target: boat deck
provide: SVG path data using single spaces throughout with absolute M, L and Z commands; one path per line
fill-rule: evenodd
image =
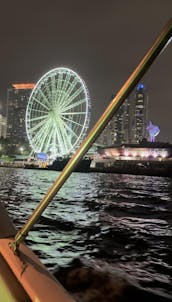
M 25 291 L 16 278 L 14 274 L 6 262 L 4 258 L 0 252 L 0 301 L 11 302 L 27 302 L 31 301 L 29 297 L 26 293 Z M 11 220 L 3 206 L 2 206 L 0 202 L 0 240 L 4 238 L 13 237 L 15 236 L 16 232 L 16 230 Z
M 15 254 L 9 245 L 14 239 L 15 233 L 16 235 L 16 230 L 11 220 L 3 206 L 0 203 L 0 301 L 9 302 L 28 302 L 32 301 L 37 302 L 39 301 L 44 302 L 50 301 L 65 302 L 74 302 L 73 298 L 69 296 L 67 292 L 55 278 L 48 271 L 44 265 L 40 262 L 38 258 L 26 244 L 21 243 L 18 251 L 18 255 Z

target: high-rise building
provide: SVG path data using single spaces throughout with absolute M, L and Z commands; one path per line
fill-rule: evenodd
M 148 118 L 148 97 L 145 88 L 143 84 L 138 84 L 136 88 L 135 93 L 133 108 L 132 117 L 133 115 L 132 123 L 131 143 L 138 143 L 147 137 L 147 132 L 146 130 Z
M 146 130 L 148 118 L 148 97 L 145 88 L 143 84 L 138 84 L 133 94 L 130 95 L 119 108 L 118 110 L 105 128 L 98 140 L 98 143 L 104 146 L 108 146 L 116 144 L 138 143 L 147 137 L 147 130 Z
M 130 131 L 129 133 L 130 127 L 130 104 L 129 99 L 126 99 L 119 109 L 118 110 L 112 119 L 113 129 L 114 134 L 113 139 L 113 143 L 115 144 L 119 144 L 128 143 L 129 141 L 129 137 Z
M 0 115 L 0 138 L 6 138 L 7 124 L 7 118 L 1 114 Z
M 7 100 L 7 138 L 11 140 L 9 141 L 13 144 L 17 144 L 24 141 L 27 141 L 26 129 L 25 124 L 25 117 L 26 109 L 30 94 L 35 85 L 36 84 L 30 83 L 26 83 L 28 84 L 12 84 L 12 87 L 8 89 Z
M 115 144 L 129 143 L 129 132 L 130 126 L 129 128 L 130 120 L 130 114 L 129 112 L 130 108 L 130 104 L 128 99 L 127 98 L 124 102 L 109 122 L 108 124 L 103 131 L 98 140 L 98 144 L 99 143 L 104 146 L 109 146 Z M 112 98 L 114 97 L 113 95 Z
M 99 145 L 104 146 L 108 146 L 112 144 L 113 140 L 114 133 L 113 130 L 112 119 L 107 125 L 98 138 L 96 142 Z

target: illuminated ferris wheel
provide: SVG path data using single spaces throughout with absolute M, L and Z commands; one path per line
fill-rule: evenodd
M 67 68 L 56 68 L 46 73 L 38 82 L 34 88 L 29 99 L 26 111 L 26 129 L 28 138 L 31 146 L 34 152 L 41 152 L 49 154 L 53 158 L 60 156 L 66 156 L 74 152 L 86 135 L 90 119 L 90 100 L 87 88 L 83 80 L 73 71 Z

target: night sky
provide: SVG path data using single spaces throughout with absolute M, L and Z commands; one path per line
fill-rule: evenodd
M 6 92 L 11 83 L 24 82 L 37 82 L 43 74 L 56 67 L 69 67 L 78 73 L 87 84 L 92 100 L 92 116 L 91 125 L 95 123 L 109 103 L 112 95 L 118 91 L 150 47 L 166 23 L 172 15 L 172 0 L 89 0 L 85 1 L 81 0 L 49 0 L 11 1 L 7 0 L 1 2 L 0 15 L 0 92 L 1 108 L 0 112 L 4 111 L 6 100 Z M 155 124 L 159 125 L 161 132 L 158 140 L 172 142 L 172 56 L 172 42 L 154 63 L 142 81 L 145 85 L 149 95 L 149 119 Z

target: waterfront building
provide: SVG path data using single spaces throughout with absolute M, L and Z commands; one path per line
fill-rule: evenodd
M 158 142 L 150 142 L 145 139 L 141 143 L 137 144 L 131 144 L 115 145 L 103 148 L 98 148 L 97 154 L 92 163 L 92 167 L 97 171 L 101 172 L 120 173 L 124 174 L 143 175 L 159 176 L 172 177 L 172 145 L 168 143 Z
M 131 142 L 133 143 L 137 143 L 141 142 L 144 138 L 147 138 L 147 130 L 146 130 L 148 118 L 148 98 L 144 85 L 140 83 L 141 84 L 138 84 L 135 91 L 134 102 L 132 110 L 132 123 L 131 130 L 132 128 L 131 135 Z
M 1 114 L 0 115 L 0 138 L 6 138 L 7 124 L 7 118 Z
M 25 116 L 27 104 L 32 90 L 34 88 L 35 84 L 31 83 L 24 84 L 20 83 L 22 84 L 12 84 L 12 87 L 8 89 L 7 98 L 7 138 L 10 140 L 11 144 L 17 144 L 21 142 L 27 142 L 26 128 L 25 125 Z
M 119 160 L 125 160 L 129 161 L 134 160 L 143 160 L 147 161 L 151 160 L 161 160 L 172 157 L 172 145 L 168 143 L 158 142 L 150 142 L 144 139 L 141 143 L 137 144 L 131 144 L 115 145 L 103 148 L 100 147 L 98 150 L 99 159 L 104 160 L 104 159 Z

